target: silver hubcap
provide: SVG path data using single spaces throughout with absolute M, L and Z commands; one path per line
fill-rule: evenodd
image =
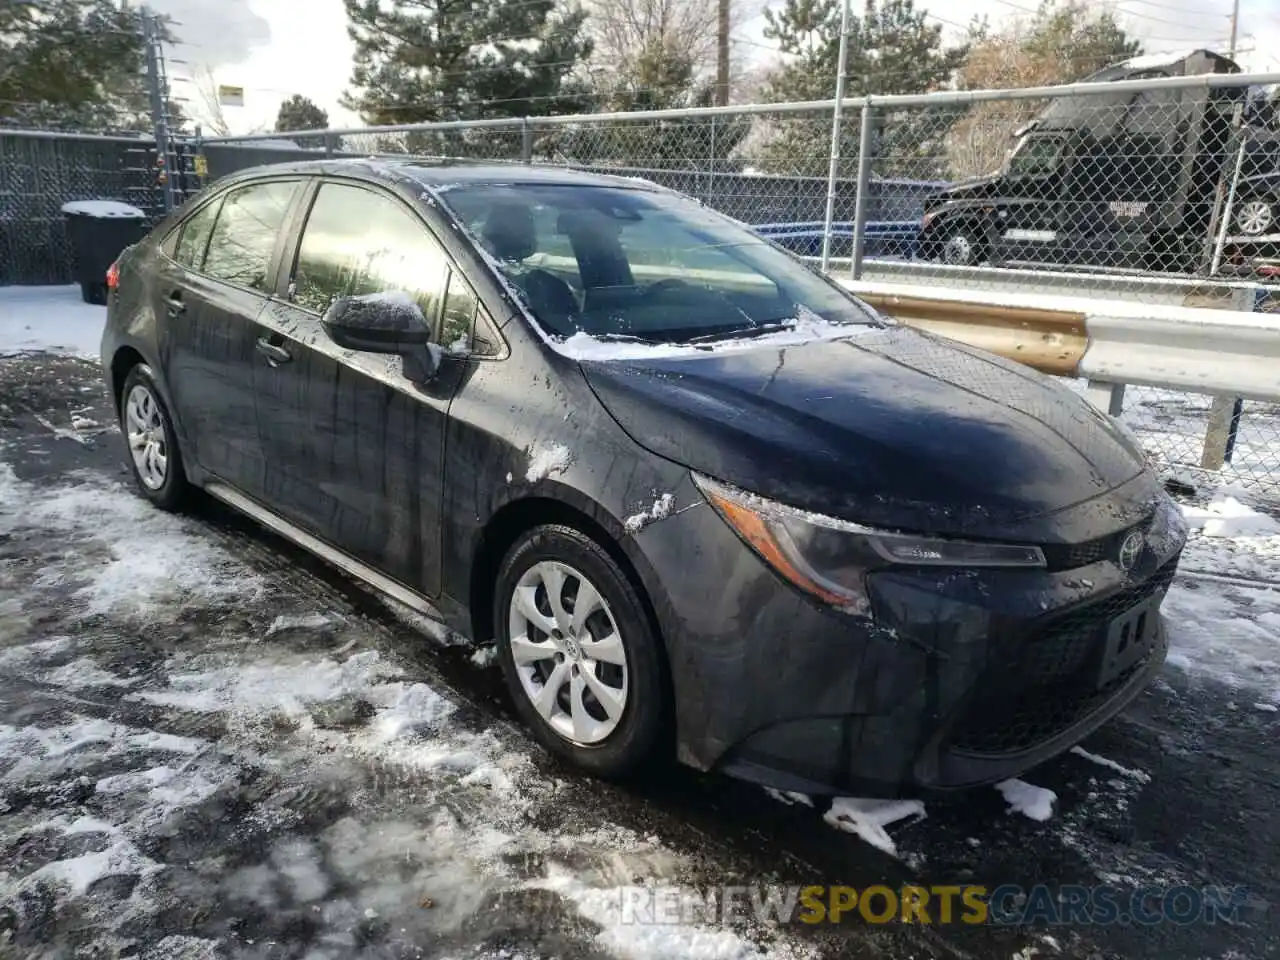
M 557 561 L 540 561 L 522 574 L 510 602 L 509 623 L 510 648 L 523 691 L 542 718 L 562 737 L 577 744 L 601 743 L 615 730 L 624 713 L 628 692 L 628 672 L 624 647 L 610 607 L 591 582 L 573 567 Z
M 1239 227 L 1242 233 L 1249 235 L 1259 235 L 1265 232 L 1271 225 L 1273 221 L 1273 215 L 1271 206 L 1268 202 L 1261 200 L 1253 200 L 1245 203 L 1241 206 L 1238 218 Z
M 132 388 L 126 401 L 126 430 L 128 443 L 136 471 L 141 481 L 148 489 L 157 490 L 164 485 L 167 475 L 167 438 L 158 403 L 148 388 L 140 384 Z
M 970 265 L 974 259 L 974 246 L 972 240 L 966 234 L 956 234 L 948 239 L 944 248 L 944 259 L 947 264 L 954 265 Z

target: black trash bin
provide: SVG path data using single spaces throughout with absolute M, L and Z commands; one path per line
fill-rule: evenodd
M 114 200 L 81 200 L 65 204 L 61 209 L 67 219 L 67 231 L 73 254 L 75 280 L 80 284 L 84 301 L 93 304 L 107 304 L 106 273 L 125 248 L 141 239 L 146 233 L 146 214 L 138 208 Z

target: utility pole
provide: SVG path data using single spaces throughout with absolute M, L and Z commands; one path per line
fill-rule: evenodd
M 1228 56 L 1233 59 L 1236 57 L 1240 4 L 1239 0 L 1233 0 L 1233 10 L 1231 16 L 1231 27 L 1229 51 Z
M 727 107 L 729 99 L 730 55 L 730 26 L 731 0 L 718 0 L 718 49 L 715 94 L 715 105 Z

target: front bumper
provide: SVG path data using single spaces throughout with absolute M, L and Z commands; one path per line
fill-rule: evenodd
M 1124 708 L 1158 672 L 1165 658 L 1166 642 L 1157 609 L 1175 573 L 1182 535 L 1148 541 L 1133 568 L 1125 573 L 1110 555 L 1062 571 L 893 568 L 870 576 L 873 617 L 847 617 L 810 600 L 783 582 L 732 534 L 712 510 L 687 511 L 675 525 L 655 524 L 651 536 L 667 541 L 682 578 L 663 578 L 669 601 L 661 615 L 671 658 L 682 760 L 771 786 L 808 793 L 846 792 L 863 796 L 900 796 L 963 788 L 1010 778 L 1070 747 Z M 687 536 L 699 543 L 716 582 L 689 574 L 687 555 L 677 556 Z M 1118 660 L 1116 620 L 1131 627 Z M 655 570 L 672 569 L 658 556 Z

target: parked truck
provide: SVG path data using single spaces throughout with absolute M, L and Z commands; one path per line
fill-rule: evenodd
M 990 264 L 1021 267 L 1274 276 L 1280 271 L 1280 84 L 1266 87 L 1215 87 L 1159 88 L 1074 95 L 1056 99 L 1014 135 L 1015 144 L 999 173 L 955 183 L 927 199 L 922 221 L 920 250 L 925 257 L 954 265 Z M 1236 62 L 1206 49 L 1188 53 L 1137 57 L 1095 73 L 1086 80 L 1098 82 L 1241 72 Z

